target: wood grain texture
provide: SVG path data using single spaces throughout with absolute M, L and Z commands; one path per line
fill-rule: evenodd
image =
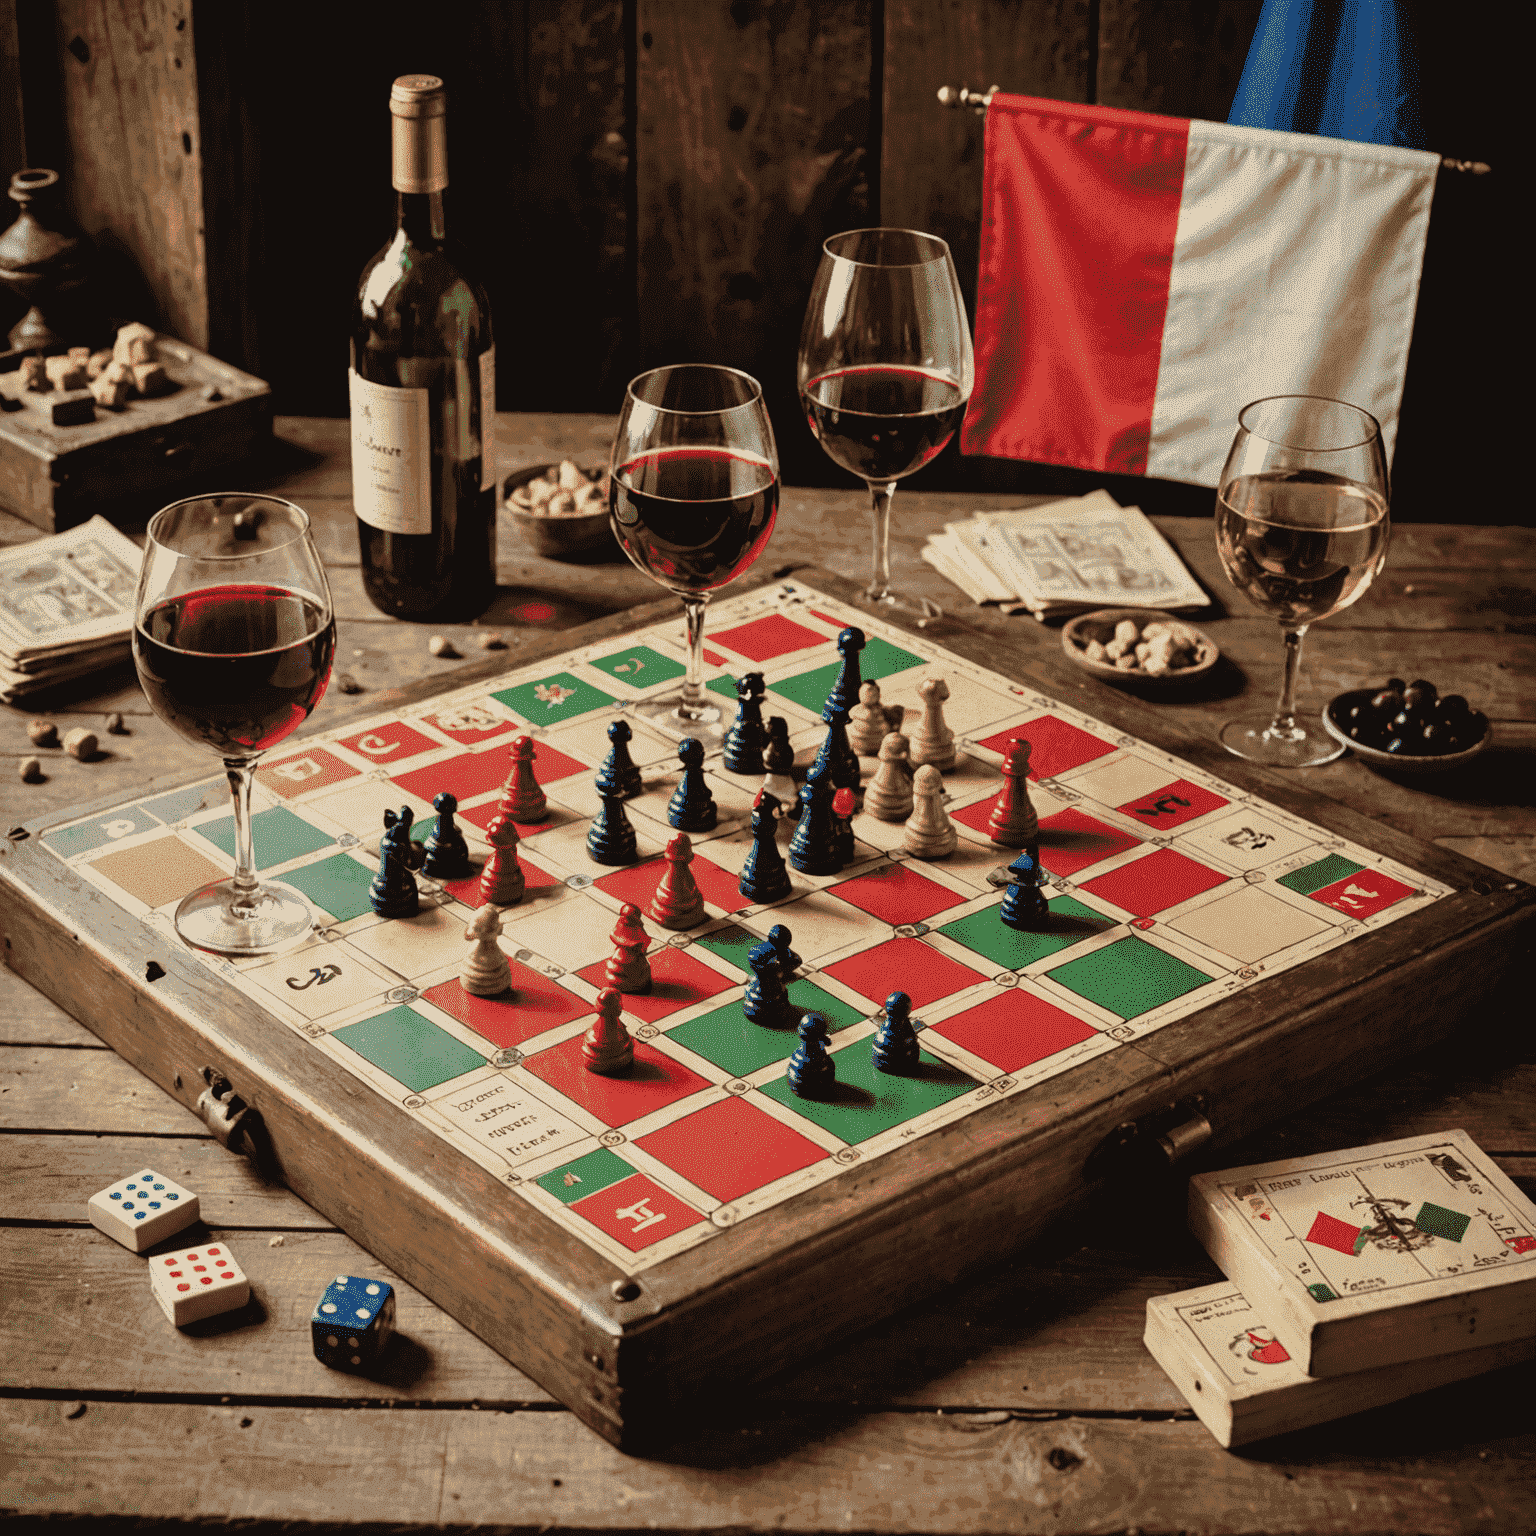
M 1262 5 L 1262 0 L 1099 0 L 1097 102 L 1107 106 L 1224 122 L 1230 111 Z

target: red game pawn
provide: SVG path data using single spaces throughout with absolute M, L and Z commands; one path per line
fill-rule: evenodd
M 668 843 L 665 852 L 667 867 L 656 889 L 646 915 L 663 927 L 679 931 L 691 928 L 704 921 L 706 915 L 702 896 L 689 867 L 693 857 L 690 838 L 685 833 L 677 833 Z
M 605 977 L 609 987 L 624 993 L 636 994 L 649 992 L 652 985 L 652 975 L 646 952 L 650 941 L 643 924 L 639 907 L 632 902 L 621 905 L 617 924 L 609 937 L 615 948 L 615 954 L 607 962 Z
M 583 1064 L 588 1071 L 603 1075 L 619 1075 L 629 1070 L 633 1064 L 634 1051 L 633 1042 L 620 1017 L 622 998 L 618 990 L 610 987 L 600 990 L 597 1001 L 600 1015 L 584 1035 L 582 1047 Z
M 521 734 L 511 744 L 512 765 L 497 805 L 498 813 L 526 825 L 542 820 L 547 810 L 547 799 L 533 772 L 535 748 L 532 738 Z
M 1037 841 L 1039 833 L 1038 819 L 1029 799 L 1027 780 L 1031 743 L 1021 738 L 1012 738 L 1005 746 L 1002 768 L 1004 783 L 988 820 L 987 831 L 992 842 L 1005 847 L 1022 848 Z
M 519 835 L 511 817 L 499 813 L 490 823 L 485 834 L 494 851 L 481 872 L 480 893 L 485 904 L 501 907 L 516 905 L 523 897 L 526 886 L 525 876 L 518 861 L 516 850 L 519 842 Z

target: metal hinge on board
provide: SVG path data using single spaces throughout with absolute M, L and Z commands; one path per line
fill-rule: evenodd
M 224 1076 L 211 1067 L 203 1067 L 201 1074 L 207 1086 L 197 1099 L 197 1111 L 211 1132 L 222 1145 L 237 1153 L 255 1156 L 261 1125 L 259 1113 L 241 1099 Z
M 1213 1129 L 1209 1116 L 1209 1097 L 1203 1092 L 1197 1092 L 1114 1128 L 1089 1157 L 1084 1171 L 1092 1179 L 1119 1177 L 1135 1172 L 1150 1174 L 1173 1167 L 1212 1139 Z

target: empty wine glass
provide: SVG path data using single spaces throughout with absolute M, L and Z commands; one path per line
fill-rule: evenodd
M 826 453 L 839 465 L 864 478 L 869 489 L 874 529 L 872 576 L 864 595 L 870 600 L 937 613 L 931 604 L 905 602 L 890 590 L 889 523 L 896 482 L 934 459 L 954 433 L 973 388 L 974 364 L 970 330 L 949 246 L 939 237 L 907 229 L 875 228 L 843 232 L 826 239 L 802 330 L 798 366 L 799 392 L 810 428 Z
M 687 364 L 657 368 L 637 376 L 628 386 L 612 450 L 609 489 L 610 519 L 618 541 L 636 567 L 683 599 L 687 628 L 687 668 L 681 688 L 632 706 L 632 713 L 649 719 L 674 738 L 695 737 L 709 750 L 720 746 L 725 733 L 722 709 L 708 698 L 702 682 L 703 613 L 712 591 L 739 576 L 762 552 L 774 527 L 779 499 L 778 456 L 759 382 L 743 372 L 717 365 Z
M 302 894 L 285 885 L 256 879 L 249 800 L 255 767 L 263 753 L 297 728 L 319 703 L 330 675 L 336 637 L 332 598 L 303 509 L 271 496 L 223 494 L 185 499 L 163 509 L 151 519 L 136 599 L 133 653 L 141 685 L 156 714 L 182 736 L 222 756 L 233 795 L 235 874 L 188 894 L 175 913 L 175 927 L 188 944 L 217 953 L 240 956 L 271 953 L 300 941 L 313 928 L 314 914 Z
M 1295 694 L 1303 639 L 1310 625 L 1357 602 L 1385 564 L 1389 536 L 1388 475 L 1379 422 L 1363 409 L 1324 397 L 1296 395 L 1265 398 L 1245 406 L 1218 484 L 1215 539 L 1229 580 L 1257 609 L 1281 622 L 1286 650 L 1282 689 L 1273 713 L 1229 721 L 1218 734 L 1223 745 L 1237 756 L 1274 766 L 1311 766 L 1334 760 L 1345 748 L 1321 731 L 1308 731 L 1295 719 Z

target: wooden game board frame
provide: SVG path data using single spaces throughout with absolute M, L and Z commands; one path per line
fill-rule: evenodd
M 266 1015 L 252 1000 L 124 911 L 40 846 L 39 832 L 120 802 L 121 796 L 15 827 L 0 843 L 0 920 L 8 963 L 167 1092 L 194 1109 L 209 1073 L 223 1077 L 260 1118 L 265 1159 L 300 1197 L 533 1378 L 606 1439 L 631 1452 L 674 1438 L 694 1410 L 1011 1254 L 1115 1169 L 1104 1149 L 1146 1143 L 1128 1128 L 1165 1123 L 1176 1105 L 1201 1104 L 1219 1146 L 1392 1063 L 1490 1010 L 1506 980 L 1522 966 L 1536 922 L 1536 890 L 1309 792 L 1303 781 L 1250 766 L 1036 649 L 947 620 L 925 630 L 863 603 L 854 584 L 814 567 L 794 574 L 826 594 L 1153 743 L 1315 823 L 1447 883 L 1452 895 L 1116 1049 L 982 1108 L 632 1276 L 499 1184 L 497 1177 Z M 674 616 L 670 599 L 537 639 L 512 654 L 457 670 L 453 689 Z M 365 698 L 325 728 L 432 698 L 444 685 L 432 679 Z M 784 577 L 782 572 L 741 583 L 746 591 Z

